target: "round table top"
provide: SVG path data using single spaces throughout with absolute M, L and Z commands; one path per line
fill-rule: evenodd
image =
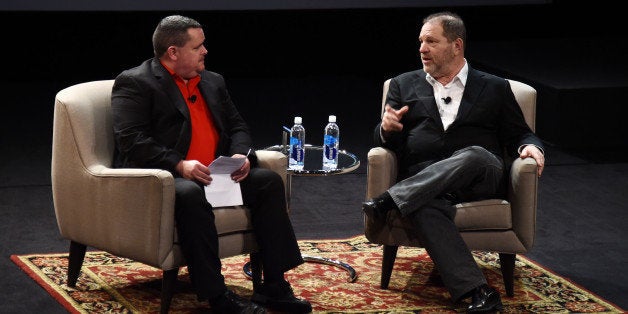
M 358 168 L 360 164 L 359 159 L 353 154 L 345 150 L 339 150 L 338 157 L 338 165 L 337 169 L 327 170 L 322 169 L 322 158 L 323 150 L 322 146 L 314 146 L 306 143 L 305 148 L 305 155 L 304 168 L 301 170 L 288 169 L 288 172 L 293 175 L 306 176 L 310 175 L 313 176 L 321 176 L 339 174 L 351 172 Z M 270 147 L 264 148 L 264 150 L 280 151 L 281 152 L 287 153 L 287 147 L 283 147 L 282 145 L 275 145 Z

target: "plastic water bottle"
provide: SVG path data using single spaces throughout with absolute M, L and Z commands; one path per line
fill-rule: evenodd
M 305 141 L 305 129 L 302 124 L 302 117 L 294 117 L 294 124 L 290 131 L 290 146 L 289 165 L 289 169 L 296 170 L 302 170 L 304 166 L 305 148 L 304 149 Z
M 339 137 L 339 128 L 336 122 L 336 115 L 330 115 L 328 119 L 328 123 L 324 130 L 323 160 L 323 170 L 333 170 L 337 168 L 338 164 Z

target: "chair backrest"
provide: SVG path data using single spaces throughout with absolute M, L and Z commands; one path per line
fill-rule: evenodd
M 526 122 L 533 132 L 535 131 L 536 103 L 537 92 L 534 88 L 524 83 L 514 80 L 508 79 L 515 98 L 522 110 Z M 390 79 L 389 79 L 384 82 L 383 87 L 381 114 L 383 115 L 386 98 L 389 89 Z
M 111 167 L 114 149 L 114 144 L 111 111 L 111 95 L 113 80 L 103 80 L 83 83 L 71 86 L 60 91 L 56 94 L 53 129 L 53 141 L 52 164 L 53 170 L 67 171 L 63 165 L 73 164 L 73 168 L 80 164 L 86 169 L 100 166 Z M 74 160 L 79 163 L 71 163 L 70 160 Z
M 104 168 L 110 167 L 113 157 L 114 143 L 110 109 L 113 80 L 80 83 L 66 88 L 56 93 L 54 109 L 51 169 L 52 194 L 57 221 L 62 236 L 89 245 L 95 245 L 101 243 L 98 235 L 107 231 L 93 229 L 93 224 L 86 223 L 85 219 L 99 219 L 92 214 L 97 210 L 93 206 L 93 192 L 85 192 L 98 183 L 89 180 L 93 173 L 99 173 Z
M 508 80 L 516 100 L 521 108 L 526 122 L 533 132 L 535 132 L 536 104 L 537 95 L 537 91 L 531 86 L 521 82 L 509 79 Z

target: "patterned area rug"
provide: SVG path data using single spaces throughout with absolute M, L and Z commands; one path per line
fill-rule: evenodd
M 348 271 L 328 264 L 308 262 L 285 274 L 297 295 L 311 301 L 315 313 L 453 313 L 462 311 L 465 305 L 452 303 L 445 288 L 430 278 L 433 264 L 423 249 L 400 247 L 388 291 L 379 288 L 382 253 L 381 246 L 370 244 L 362 235 L 347 239 L 333 240 L 299 241 L 303 255 L 318 256 L 343 262 L 352 266 L 357 273 L 357 280 L 350 282 Z M 67 254 L 12 255 L 11 259 L 72 313 L 159 313 L 161 270 L 100 251 L 88 251 L 76 289 L 65 286 L 68 260 Z M 505 296 L 497 253 L 474 252 L 475 258 L 482 268 L 490 284 L 500 290 L 503 297 L 504 313 L 624 313 L 621 309 L 522 256 L 517 257 L 515 273 L 515 296 L 511 298 Z M 179 286 L 172 302 L 171 313 L 196 313 L 211 312 L 208 304 L 197 301 L 190 284 L 186 269 L 182 268 L 179 275 Z M 242 296 L 251 296 L 252 284 L 243 271 L 243 266 L 248 260 L 248 255 L 223 259 L 223 271 L 229 287 Z

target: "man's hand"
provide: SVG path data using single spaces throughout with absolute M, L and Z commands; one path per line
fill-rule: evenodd
M 542 153 L 536 146 L 532 145 L 526 145 L 522 150 L 520 154 L 520 158 L 525 158 L 530 157 L 534 158 L 538 166 L 538 176 L 540 177 L 543 171 L 545 162 L 544 156 Z
M 245 161 L 241 168 L 235 171 L 231 174 L 231 178 L 236 182 L 240 182 L 245 179 L 248 175 L 250 171 L 250 162 L 246 156 L 241 154 L 235 154 L 231 157 L 237 158 L 241 158 L 243 157 L 247 159 Z
M 181 160 L 176 166 L 175 168 L 184 178 L 197 181 L 205 185 L 209 185 L 212 180 L 209 168 L 204 165 L 200 162 L 196 160 Z
M 398 132 L 403 129 L 403 125 L 400 121 L 404 115 L 408 112 L 409 108 L 407 105 L 402 107 L 398 110 L 393 109 L 389 104 L 385 104 L 385 111 L 383 115 L 381 125 L 382 131 L 387 132 Z

